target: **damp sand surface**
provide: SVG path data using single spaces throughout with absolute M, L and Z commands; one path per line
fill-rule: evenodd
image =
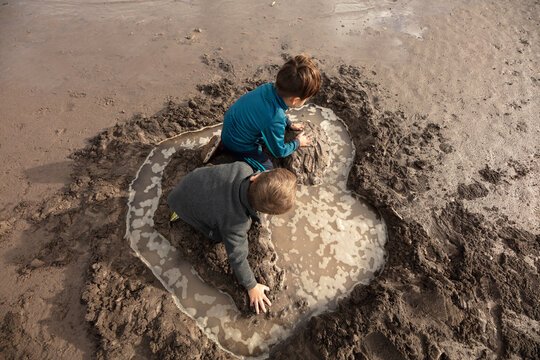
M 95 4 L 78 8 L 57 2 L 4 1 L 0 11 L 3 44 L 0 59 L 2 124 L 0 151 L 3 162 L 0 190 L 0 256 L 2 260 L 0 358 L 133 359 L 137 358 L 184 359 L 230 359 L 175 304 L 145 264 L 134 258 L 124 235 L 128 184 L 155 143 L 180 132 L 218 122 L 232 102 L 245 92 L 246 78 L 270 82 L 276 78 L 254 73 L 260 65 L 280 67 L 283 56 L 305 52 L 316 57 L 327 77 L 316 103 L 333 109 L 349 126 L 357 151 L 348 186 L 377 206 L 385 218 L 389 233 L 387 262 L 381 276 L 344 299 L 337 310 L 311 318 L 309 326 L 285 344 L 273 347 L 273 358 L 372 358 L 393 359 L 540 358 L 538 298 L 539 167 L 539 28 L 538 1 L 369 1 L 348 5 L 303 0 L 299 2 L 221 2 L 165 2 Z M 198 85 L 210 85 L 225 76 L 233 85 L 204 97 L 208 103 L 217 95 L 216 106 L 197 99 Z M 198 107 L 192 116 L 185 105 L 163 106 L 171 98 L 178 103 L 195 99 Z M 479 185 L 485 188 L 461 199 L 460 189 Z M 440 125 L 440 136 L 427 125 Z M 138 112 L 153 120 L 141 123 Z M 357 72 L 344 70 L 341 65 L 357 67 Z M 367 96 L 379 99 L 366 107 Z M 57 14 L 60 7 L 70 11 Z
M 174 153 L 197 148 L 208 141 L 210 136 L 220 131 L 219 126 L 183 134 L 165 141 L 152 150 L 142 166 L 131 186 L 127 220 L 127 236 L 132 247 L 173 296 L 178 307 L 195 320 L 201 329 L 225 349 L 235 354 L 250 357 L 264 357 L 270 346 L 286 338 L 295 327 L 310 317 L 331 308 L 357 284 L 367 284 L 384 264 L 384 247 L 386 240 L 384 224 L 374 211 L 346 188 L 346 179 L 352 163 L 354 148 L 346 128 L 333 112 L 327 109 L 311 105 L 288 113 L 292 121 L 313 122 L 322 127 L 329 139 L 330 158 L 322 184 L 314 186 L 299 185 L 296 205 L 289 213 L 279 216 L 262 216 L 263 225 L 270 231 L 278 257 L 277 265 L 285 271 L 282 289 L 275 297 L 271 310 L 279 315 L 271 317 L 243 317 L 229 296 L 204 283 L 189 263 L 182 259 L 169 241 L 155 230 L 153 218 L 162 195 L 161 180 L 165 168 Z

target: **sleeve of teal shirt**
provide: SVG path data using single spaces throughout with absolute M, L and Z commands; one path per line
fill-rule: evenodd
M 289 129 L 291 127 L 292 123 L 289 118 L 286 118 L 286 128 Z
M 277 158 L 282 158 L 290 155 L 293 151 L 297 149 L 299 145 L 299 139 L 285 143 L 284 144 L 284 139 L 286 123 L 283 120 L 274 122 L 268 127 L 261 132 L 265 142 L 272 154 Z

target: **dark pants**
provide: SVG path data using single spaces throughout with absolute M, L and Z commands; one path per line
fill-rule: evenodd
M 257 149 L 252 151 L 244 152 L 239 152 L 233 151 L 229 149 L 224 146 L 225 150 L 234 157 L 238 160 L 243 161 L 250 165 L 255 171 L 261 171 L 272 170 L 274 167 L 270 159 L 267 154 Z

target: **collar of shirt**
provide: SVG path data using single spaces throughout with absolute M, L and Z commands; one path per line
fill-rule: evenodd
M 279 95 L 275 86 L 275 83 L 271 83 L 272 94 L 274 95 L 275 99 L 278 104 L 284 111 L 288 110 L 288 107 L 285 102 L 283 98 Z
M 240 185 L 240 200 L 243 206 L 247 209 L 248 213 L 248 215 L 252 217 L 251 218 L 257 222 L 261 222 L 260 218 L 257 212 L 253 209 L 249 203 L 248 198 L 248 193 L 250 182 L 250 178 L 254 175 L 250 175 L 250 176 L 243 180 Z

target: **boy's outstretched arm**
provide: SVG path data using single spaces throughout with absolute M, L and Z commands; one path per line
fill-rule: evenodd
M 263 284 L 257 283 L 252 271 L 247 260 L 248 250 L 248 242 L 246 233 L 231 233 L 226 235 L 223 240 L 231 267 L 240 284 L 246 288 L 250 299 L 250 305 L 255 307 L 256 314 L 259 314 L 259 307 L 266 313 L 265 301 L 270 307 L 271 303 L 264 291 L 269 291 L 269 288 Z
M 247 289 L 250 289 L 256 286 L 257 282 L 247 260 L 248 252 L 248 247 L 247 232 L 245 233 L 228 233 L 223 237 L 223 241 L 228 257 L 229 263 L 239 283 Z

